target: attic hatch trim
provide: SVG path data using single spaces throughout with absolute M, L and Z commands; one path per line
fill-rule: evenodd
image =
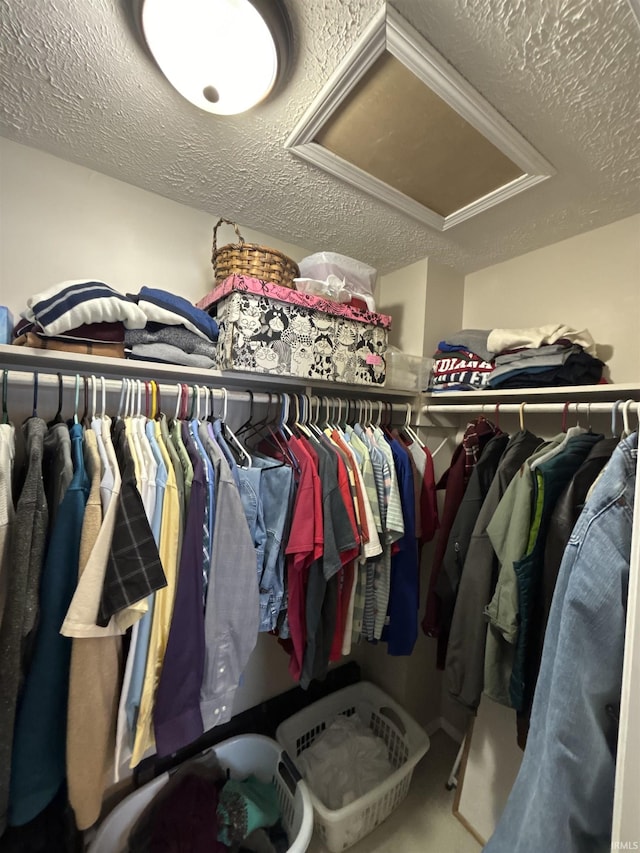
M 553 166 L 392 7 L 383 5 L 305 112 L 285 142 L 285 148 L 304 160 L 437 230 L 444 231 L 534 186 L 555 174 Z M 385 51 L 393 56 L 499 150 L 522 170 L 524 174 L 446 216 L 441 215 L 313 141 L 320 130 L 360 80 Z

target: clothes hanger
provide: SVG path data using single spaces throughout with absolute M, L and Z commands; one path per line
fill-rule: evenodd
M 7 424 L 9 423 L 8 409 L 7 407 L 8 385 L 8 370 L 4 368 L 3 372 L 2 387 L 2 423 Z
M 105 419 L 106 403 L 106 382 L 105 378 L 102 374 L 100 377 L 101 391 L 101 407 L 100 418 L 104 420 Z
M 408 435 L 411 440 L 416 443 L 422 448 L 424 447 L 424 443 L 420 439 L 415 431 L 411 428 L 410 423 L 411 409 L 411 405 L 408 401 L 406 404 L 407 410 L 405 419 L 405 423 L 403 428 L 404 432 Z
M 622 400 L 618 400 L 613 403 L 611 415 L 611 433 L 613 438 L 620 438 L 619 433 L 615 430 L 617 430 L 617 413 L 618 409 L 622 403 Z
M 280 432 L 288 439 L 292 439 L 293 434 L 289 428 L 287 423 L 289 415 L 290 405 L 290 399 L 288 394 L 284 393 L 282 395 L 282 406 L 279 427 Z
M 249 413 L 248 417 L 245 421 L 236 431 L 236 436 L 241 436 L 248 430 L 252 423 L 253 418 L 254 406 L 254 398 L 253 391 L 248 389 L 247 393 L 249 396 Z
M 123 409 L 125 397 L 126 389 L 126 380 L 124 377 L 121 381 L 121 390 L 120 395 L 119 402 L 116 414 L 116 419 L 122 418 Z
M 629 410 L 634 401 L 629 399 L 622 404 L 622 408 L 623 428 L 622 438 L 626 438 L 630 435 L 632 431 L 630 423 L 629 414 Z
M 38 390 L 39 376 L 38 372 L 36 370 L 33 375 L 34 376 L 33 383 L 33 404 L 32 417 L 37 417 Z
M 65 422 L 62 416 L 63 396 L 63 379 L 61 373 L 57 371 L 58 385 L 58 407 L 53 419 L 46 424 L 49 428 L 56 424 L 60 424 Z
M 89 407 L 89 384 L 87 376 L 85 375 L 82 376 L 83 384 L 84 406 L 82 414 L 80 418 L 80 423 L 86 426 L 87 422 L 88 413 Z
M 244 461 L 243 467 L 248 468 L 252 467 L 253 463 L 252 457 L 245 447 L 238 439 L 226 422 L 228 407 L 228 393 L 226 388 L 222 386 L 223 410 L 221 421 L 225 432 L 225 436 L 228 440 L 230 446 L 236 450 L 239 455 L 239 461 Z
M 96 416 L 97 402 L 97 381 L 96 376 L 92 374 L 90 377 L 91 393 L 91 406 L 89 410 L 88 417 L 90 421 L 94 420 Z
M 79 398 L 80 376 L 76 373 L 75 380 L 74 408 L 73 419 L 73 423 L 78 425 L 79 421 L 78 416 Z
M 519 423 L 520 431 L 525 431 L 525 426 L 524 415 L 526 406 L 526 402 L 521 402 L 519 409 Z

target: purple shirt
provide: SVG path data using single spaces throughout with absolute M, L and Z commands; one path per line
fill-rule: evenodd
M 199 737 L 203 732 L 203 723 L 200 708 L 200 691 L 204 670 L 205 648 L 203 597 L 203 562 L 202 535 L 206 494 L 206 484 L 203 462 L 193 442 L 190 438 L 185 444 L 194 472 L 183 541 L 174 608 L 166 652 L 157 691 L 154 713 L 154 727 L 157 752 L 160 756 L 171 754 Z

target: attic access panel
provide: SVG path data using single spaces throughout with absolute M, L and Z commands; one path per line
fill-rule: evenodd
M 293 153 L 436 229 L 445 230 L 554 175 L 554 168 L 391 7 L 383 7 L 308 109 L 284 145 Z

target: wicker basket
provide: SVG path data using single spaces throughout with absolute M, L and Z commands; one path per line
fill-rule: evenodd
M 294 287 L 293 279 L 299 276 L 299 268 L 294 261 L 279 251 L 259 245 L 245 242 L 236 224 L 222 217 L 214 227 L 213 234 L 212 261 L 216 283 L 219 283 L 234 274 L 245 275 L 290 288 Z M 217 230 L 223 222 L 232 225 L 238 238 L 238 243 L 226 245 L 217 249 Z

